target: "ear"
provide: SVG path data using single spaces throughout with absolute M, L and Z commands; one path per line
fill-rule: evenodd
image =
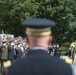
M 48 44 L 50 44 L 52 42 L 53 38 L 52 36 L 49 36 Z

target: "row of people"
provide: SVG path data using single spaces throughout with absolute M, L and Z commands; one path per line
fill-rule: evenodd
M 25 56 L 25 55 L 28 49 L 28 46 L 25 41 L 25 44 L 24 41 L 23 43 L 24 39 L 19 40 L 21 41 L 17 40 L 20 38 L 17 39 L 16 37 L 14 40 L 12 39 L 13 40 L 9 39 L 9 41 L 5 40 L 6 41 L 0 41 L 0 56 L 1 68 L 1 70 L 3 66 L 3 62 L 9 60 L 11 60 L 13 62 L 20 58 L 26 57 Z
M 48 48 L 49 50 L 49 54 L 53 56 L 55 56 L 59 58 L 60 58 L 61 54 L 61 50 L 59 46 L 59 44 L 55 44 L 53 45 L 49 44 Z

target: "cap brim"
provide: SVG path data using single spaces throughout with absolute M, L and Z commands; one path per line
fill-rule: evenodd
M 38 28 L 49 27 L 57 25 L 56 24 L 54 21 L 45 19 L 39 18 L 35 18 L 27 20 L 26 20 L 21 23 L 22 26 L 34 28 Z

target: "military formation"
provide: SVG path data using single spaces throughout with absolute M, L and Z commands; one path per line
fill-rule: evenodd
M 0 56 L 1 70 L 2 73 L 3 69 L 3 62 L 7 61 L 8 60 L 9 60 L 13 63 L 14 62 L 20 58 L 24 58 L 28 51 L 29 51 L 29 47 L 27 41 L 27 40 L 25 37 L 24 40 L 21 36 L 17 37 L 12 37 L 14 38 L 10 37 L 7 37 L 6 39 L 6 35 L 4 39 L 5 39 L 4 41 L 1 37 L 0 44 Z M 51 42 L 48 46 L 48 51 L 49 49 L 48 53 L 52 56 L 55 56 L 60 58 L 60 52 L 59 47 L 56 46 L 59 44 L 55 45 L 51 45 Z
M 3 62 L 9 60 L 13 63 L 14 62 L 20 58 L 26 57 L 25 56 L 26 52 L 27 54 L 28 49 L 28 45 L 26 43 L 26 39 L 24 38 L 23 40 L 23 38 L 19 36 L 20 37 L 15 37 L 11 38 L 11 37 L 6 38 L 6 40 L 1 39 L 0 42 L 0 57 L 1 69 L 1 73 L 3 69 Z

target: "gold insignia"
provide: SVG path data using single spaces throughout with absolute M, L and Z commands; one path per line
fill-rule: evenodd
M 11 61 L 9 60 L 5 62 L 3 62 L 4 69 L 5 68 L 7 68 L 11 66 Z
M 67 57 L 65 60 L 66 63 L 71 64 L 72 64 L 73 60 Z

